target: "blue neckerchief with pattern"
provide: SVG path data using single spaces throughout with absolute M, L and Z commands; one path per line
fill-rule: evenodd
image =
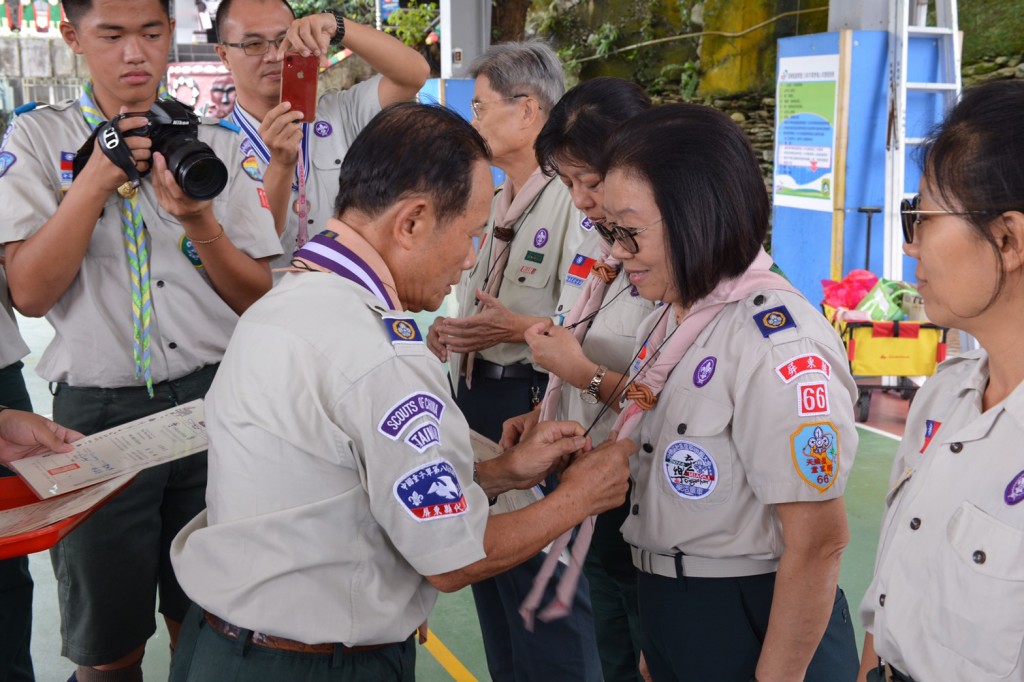
M 151 368 L 151 333 L 152 303 L 150 285 L 149 240 L 139 204 L 138 193 L 130 198 L 122 198 L 120 212 L 123 238 L 131 285 L 131 304 L 133 332 L 132 344 L 136 378 L 143 377 L 150 397 L 154 396 Z M 89 79 L 83 87 L 79 102 L 83 117 L 93 131 L 107 120 L 95 101 L 93 82 Z M 161 82 L 158 87 L 157 98 L 165 97 L 167 93 L 165 84 Z

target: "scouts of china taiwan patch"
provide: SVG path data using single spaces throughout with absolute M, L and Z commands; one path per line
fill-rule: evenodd
M 797 472 L 807 483 L 820 492 L 824 492 L 833 484 L 838 473 L 840 460 L 840 450 L 839 435 L 833 423 L 829 421 L 823 421 L 803 425 L 791 435 L 791 449 L 794 466 Z
M 684 440 L 677 440 L 670 444 L 665 451 L 663 466 L 668 484 L 679 497 L 687 499 L 701 499 L 711 494 L 716 487 L 718 474 L 716 462 L 707 450 L 693 442 Z
M 468 510 L 468 505 L 452 465 L 444 459 L 439 459 L 411 470 L 398 479 L 394 486 L 394 495 L 412 517 L 418 522 L 425 522 L 464 514 Z
M 408 425 L 422 416 L 428 415 L 440 424 L 445 408 L 445 404 L 441 399 L 431 393 L 419 392 L 407 396 L 390 408 L 378 424 L 378 431 L 392 440 L 397 440 Z
M 386 317 L 382 318 L 389 335 L 392 345 L 423 343 L 424 339 L 414 319 L 410 318 L 395 318 Z
M 765 338 L 776 332 L 790 328 L 796 328 L 796 324 L 791 314 L 785 306 L 779 306 L 769 310 L 757 313 L 753 317 L 760 331 Z
M 409 434 L 403 441 L 412 447 L 422 454 L 431 447 L 436 445 L 440 446 L 441 442 L 440 437 L 440 428 L 438 424 L 432 420 L 427 420 Z

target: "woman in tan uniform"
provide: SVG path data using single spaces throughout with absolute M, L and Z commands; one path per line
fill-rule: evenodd
M 866 633 L 860 680 L 977 681 L 1024 680 L 1024 504 L 1024 462 L 1019 453 L 1024 434 L 1024 354 L 1021 350 L 1024 310 L 1024 133 L 1020 122 L 1024 103 L 1024 82 L 996 82 L 968 90 L 924 149 L 924 172 L 918 197 L 903 203 L 904 252 L 917 260 L 916 275 L 928 318 L 934 323 L 967 331 L 977 339 L 981 348 L 947 361 L 919 392 L 908 414 L 906 430 L 894 462 L 874 577 L 859 610 Z

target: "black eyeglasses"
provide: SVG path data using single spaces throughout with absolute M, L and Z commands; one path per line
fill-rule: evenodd
M 485 102 L 473 99 L 470 104 L 473 113 L 476 118 L 481 118 L 482 106 L 496 103 L 530 97 L 528 94 L 518 94 L 511 96 Z
M 264 39 L 254 39 L 236 43 L 228 42 L 222 42 L 221 44 L 228 47 L 241 48 L 246 56 L 264 56 L 270 49 L 272 45 L 276 50 L 286 38 L 283 36 L 278 38 L 270 40 Z
M 962 215 L 983 214 L 987 212 L 983 211 L 953 211 L 937 210 L 929 211 L 919 209 L 921 198 L 919 193 L 910 199 L 902 199 L 900 207 L 902 229 L 905 242 L 909 244 L 913 242 L 915 230 L 922 220 L 921 216 L 926 215 Z
M 603 221 L 591 220 L 591 223 L 598 233 L 600 237 L 606 241 L 610 245 L 614 244 L 615 240 L 614 236 L 610 229 L 606 227 Z
M 603 237 L 606 232 L 611 235 L 612 240 L 620 245 L 625 250 L 629 253 L 634 255 L 638 253 L 639 247 L 635 237 L 658 223 L 662 222 L 663 218 L 659 219 L 647 225 L 639 227 L 630 227 L 619 225 L 613 222 L 608 222 L 601 233 Z

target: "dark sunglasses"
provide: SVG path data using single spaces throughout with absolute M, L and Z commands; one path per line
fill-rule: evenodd
M 983 214 L 988 212 L 982 211 L 953 211 L 937 210 L 929 211 L 920 209 L 921 194 L 916 194 L 910 199 L 902 199 L 900 207 L 902 232 L 906 244 L 913 243 L 914 234 L 924 215 L 962 215 Z
M 644 226 L 638 227 L 630 227 L 619 225 L 613 222 L 609 222 L 602 226 L 601 234 L 610 243 L 617 243 L 630 254 L 637 254 L 640 249 L 636 240 L 636 236 L 664 220 L 660 217 L 658 220 Z M 610 239 L 606 235 L 610 235 Z

